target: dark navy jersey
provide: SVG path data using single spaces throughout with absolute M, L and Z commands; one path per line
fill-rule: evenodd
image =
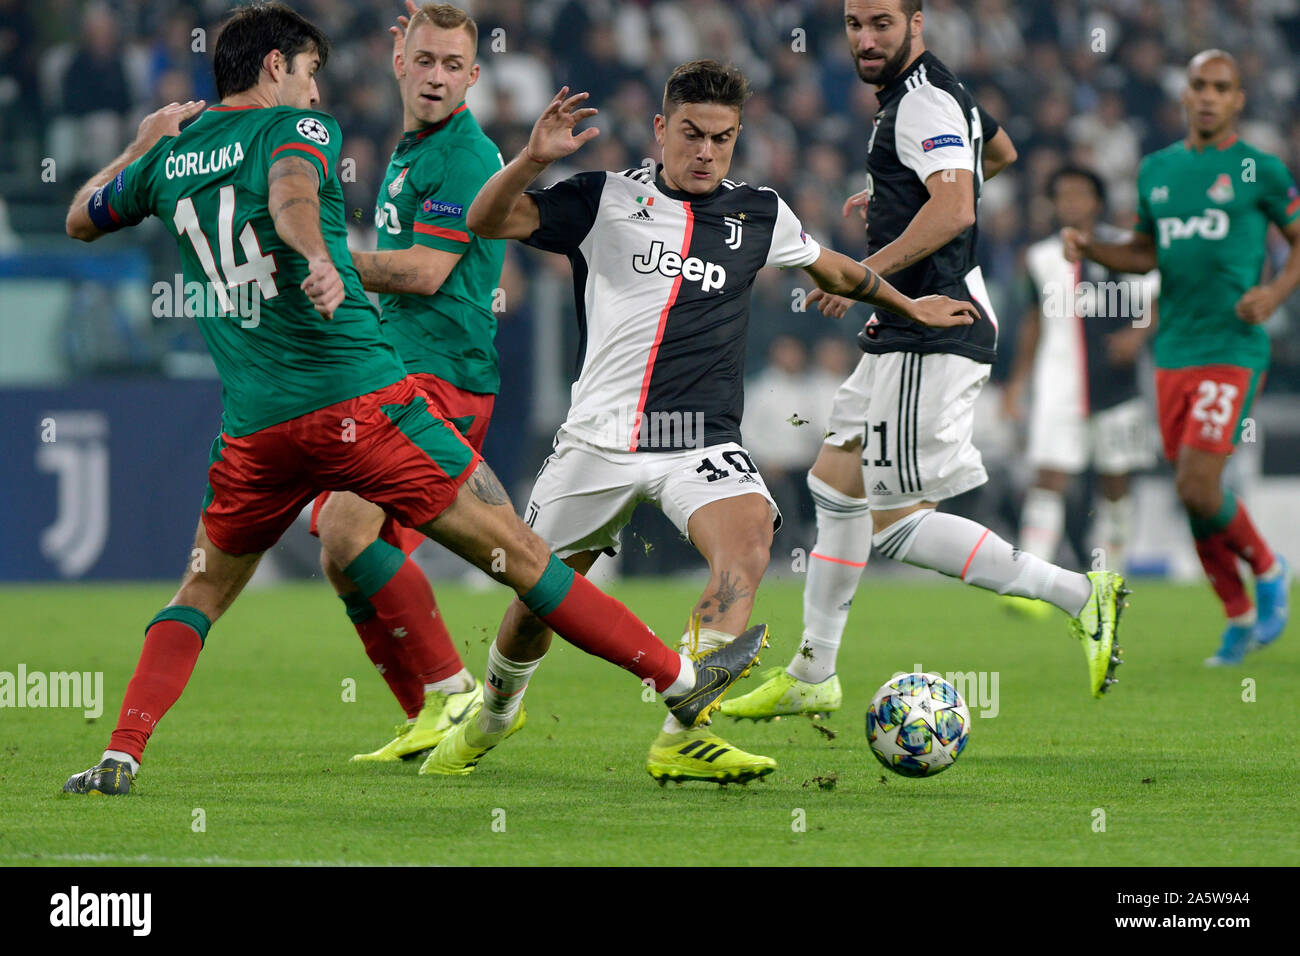
M 804 232 L 797 218 L 773 190 L 724 179 L 710 195 L 698 196 L 668 187 L 658 172 L 642 167 L 621 172 L 586 172 L 528 194 L 538 202 L 540 226 L 525 242 L 537 248 L 567 255 L 572 263 L 580 336 L 578 372 L 564 429 L 585 441 L 609 450 L 662 452 L 740 440 L 745 350 L 751 291 L 756 273 L 765 266 L 807 266 L 819 258 L 820 246 Z
M 868 150 L 868 251 L 870 255 L 899 238 L 929 198 L 925 182 L 932 175 L 947 169 L 972 172 L 976 203 L 982 186 L 982 155 L 985 139 L 995 134 L 998 126 L 979 108 L 967 90 L 935 56 L 928 51 L 877 93 L 879 106 Z M 868 352 L 954 353 L 985 363 L 994 362 L 998 327 L 975 257 L 977 230 L 974 224 L 930 256 L 886 277 L 900 292 L 913 298 L 936 293 L 975 304 L 980 317 L 973 325 L 942 329 L 926 327 L 896 314 L 877 309 L 859 335 L 859 345 Z

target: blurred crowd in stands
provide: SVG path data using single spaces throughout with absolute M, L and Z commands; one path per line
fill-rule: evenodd
M 1182 137 L 1185 125 L 1178 99 L 1186 60 L 1203 47 L 1223 47 L 1238 56 L 1248 96 L 1242 136 L 1300 170 L 1300 111 L 1293 109 L 1300 75 L 1300 0 L 924 0 L 925 40 L 1008 131 L 1019 151 L 1019 163 L 986 186 L 980 208 L 980 258 L 1003 327 L 997 379 L 1009 361 L 1017 317 L 1027 305 L 1022 250 L 1054 229 L 1044 191 L 1048 175 L 1067 160 L 1095 169 L 1109 187 L 1112 222 L 1130 225 L 1139 157 Z M 856 78 L 844 36 L 842 0 L 468 0 L 464 5 L 479 22 L 481 78 L 471 93 L 471 108 L 507 159 L 520 149 L 537 114 L 560 85 L 590 92 L 602 135 L 548 175 L 553 179 L 586 168 L 624 169 L 656 155 L 652 125 L 667 74 L 677 63 L 704 56 L 733 61 L 744 70 L 755 92 L 746 107 L 732 177 L 776 188 L 819 241 L 858 256 L 865 249 L 862 222 L 840 214 L 845 198 L 863 188 L 865 152 L 876 102 L 873 89 Z M 0 0 L 0 253 L 59 237 L 66 200 L 85 176 L 119 152 L 144 114 L 171 100 L 215 99 L 210 66 L 212 45 L 229 0 Z M 292 0 L 291 5 L 325 28 L 335 47 L 321 78 L 322 108 L 336 115 L 346 136 L 342 155 L 355 161 L 355 180 L 343 184 L 361 244 L 368 243 L 375 192 L 401 123 L 387 29 L 401 9 L 399 0 Z M 841 324 L 797 308 L 807 276 L 766 271 L 754 287 L 749 373 L 778 391 L 797 377 L 802 389 L 829 387 L 854 361 L 853 334 L 866 316 L 858 306 Z M 1272 321 L 1276 359 L 1269 390 L 1300 391 L 1300 322 L 1295 299 Z M 544 269 L 567 277 L 562 258 L 512 248 L 509 280 L 519 290 L 502 325 L 519 335 L 531 284 Z M 526 338 L 503 347 L 505 381 L 528 381 L 529 352 Z M 175 250 L 158 229 L 148 248 L 158 274 L 169 277 Z M 808 425 L 809 448 L 762 449 L 765 470 L 774 478 L 780 453 L 813 454 L 820 425 Z M 57 182 L 40 179 L 46 158 L 57 161 Z M 751 407 L 770 403 L 761 387 L 749 391 Z M 183 329 L 171 329 L 169 341 L 194 345 Z

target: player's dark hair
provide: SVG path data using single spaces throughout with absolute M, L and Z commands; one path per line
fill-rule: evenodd
M 732 64 L 724 65 L 712 59 L 704 59 L 685 63 L 674 69 L 665 86 L 662 108 L 663 115 L 667 117 L 679 106 L 689 103 L 716 103 L 742 110 L 750 94 L 748 83 L 742 72 Z
M 908 21 L 917 13 L 922 12 L 922 0 L 901 0 L 900 7 L 904 19 Z
M 319 55 L 321 68 L 325 65 L 330 49 L 329 40 L 321 30 L 284 4 L 277 2 L 258 2 L 237 9 L 222 27 L 215 46 L 213 67 L 218 96 L 223 99 L 256 86 L 265 56 L 273 50 L 279 50 L 288 62 L 288 69 L 292 73 L 293 59 L 299 53 L 314 52 Z
M 1101 206 L 1105 209 L 1107 202 L 1106 186 L 1098 174 L 1083 166 L 1068 164 L 1057 169 L 1050 177 L 1047 191 L 1049 196 L 1055 197 L 1058 185 L 1062 179 L 1071 177 L 1083 179 L 1090 183 Z

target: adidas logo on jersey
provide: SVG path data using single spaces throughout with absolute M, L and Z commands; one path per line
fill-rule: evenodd
M 647 253 L 633 257 L 632 264 L 637 273 L 647 274 L 656 271 L 667 277 L 675 277 L 679 275 L 687 281 L 700 283 L 702 291 L 707 292 L 721 289 L 726 283 L 726 271 L 723 266 L 691 256 L 684 259 L 680 254 L 670 251 L 664 251 L 662 241 L 654 241 Z
M 890 491 L 883 481 L 877 481 L 872 489 L 872 493 L 878 495 L 887 495 L 892 493 Z
M 646 222 L 644 221 L 654 221 L 653 217 L 647 209 L 642 208 L 635 213 L 629 215 L 627 218 L 631 220 Z

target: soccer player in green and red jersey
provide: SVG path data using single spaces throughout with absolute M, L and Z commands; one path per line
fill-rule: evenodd
M 673 652 L 627 609 L 566 567 L 520 519 L 490 468 L 410 376 L 383 335 L 347 247 L 342 192 L 337 173 L 341 133 L 333 117 L 313 109 L 319 98 L 314 74 L 327 59 L 330 44 L 320 30 L 279 2 L 240 7 L 224 25 L 213 52 L 216 86 L 222 101 L 181 131 L 205 103 L 171 104 L 143 119 L 133 144 L 79 190 L 67 215 L 67 234 L 87 242 L 156 214 L 177 240 L 187 281 L 207 280 L 212 306 L 200 304 L 197 320 L 223 383 L 223 424 L 213 447 L 193 560 L 171 602 L 151 621 L 109 745 L 98 764 L 68 779 L 63 789 L 78 794 L 129 794 L 149 737 L 189 680 L 211 625 L 235 600 L 265 552 L 322 490 L 351 491 L 381 506 L 393 519 L 438 541 L 520 594 L 527 606 L 566 639 L 653 684 L 677 718 L 694 727 L 704 722 L 734 681 L 749 670 L 766 638 L 761 624 L 717 651 L 693 657 Z M 553 144 L 572 151 L 571 125 L 556 131 Z M 234 306 L 255 283 L 252 315 Z M 523 726 L 523 711 L 507 733 Z M 343 555 L 346 568 L 358 555 Z
M 409 20 L 402 16 L 394 32 L 394 67 L 402 97 L 404 134 L 394 150 L 376 202 L 377 251 L 351 253 L 365 290 L 380 293 L 382 331 L 411 376 L 476 450 L 481 452 L 499 383 L 492 304 L 502 269 L 505 241 L 477 237 L 465 226 L 464 215 L 482 184 L 502 166 L 500 152 L 479 126 L 465 102 L 466 89 L 477 81 L 477 26 L 463 11 L 447 3 L 418 8 L 408 1 Z M 322 568 L 344 604 L 370 658 L 407 714 L 394 739 L 371 753 L 354 755 L 356 761 L 407 760 L 435 746 L 481 699 L 482 689 L 461 662 L 425 575 L 409 556 L 425 538 L 416 529 L 402 527 L 378 506 L 350 492 L 324 492 L 313 505 L 312 531 L 322 538 Z
M 1160 269 L 1159 325 L 1154 341 L 1159 417 L 1165 455 L 1174 463 L 1177 492 L 1188 514 L 1200 561 L 1229 618 L 1218 652 L 1205 663 L 1215 666 L 1238 664 L 1249 649 L 1271 643 L 1283 632 L 1288 614 L 1289 569 L 1286 561 L 1273 553 L 1234 494 L 1222 488 L 1221 476 L 1267 370 L 1270 345 L 1263 323 L 1300 283 L 1300 194 L 1281 160 L 1241 141 L 1234 128 L 1245 99 L 1234 57 L 1220 50 L 1206 50 L 1190 60 L 1183 100 L 1190 126 L 1188 138 L 1144 158 L 1138 173 L 1138 220 L 1135 235 L 1125 243 L 1104 243 L 1074 229 L 1062 230 L 1067 258 L 1088 258 L 1119 271 L 1140 273 Z M 1269 222 L 1278 227 L 1292 246 L 1286 266 L 1268 283 L 1260 284 Z M 1255 577 L 1255 602 L 1247 594 L 1237 561 L 1248 563 Z

